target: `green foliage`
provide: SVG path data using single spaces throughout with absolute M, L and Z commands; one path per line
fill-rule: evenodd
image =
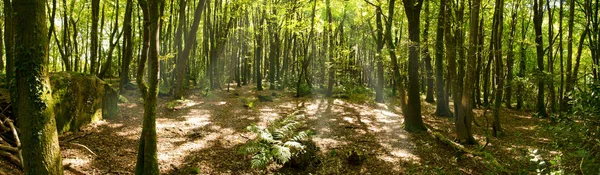
M 254 104 L 256 100 L 255 99 L 245 98 L 241 98 L 241 103 L 242 101 L 243 106 L 251 109 L 254 107 Z
M 129 103 L 129 100 L 125 97 L 121 95 L 119 95 L 118 100 L 119 103 Z
M 288 116 L 280 118 L 269 123 L 267 128 L 258 127 L 257 125 L 253 124 L 247 127 L 247 130 L 258 135 L 255 139 L 242 146 L 238 151 L 239 153 L 252 156 L 251 162 L 252 168 L 264 168 L 274 161 L 280 164 L 284 164 L 289 161 L 293 157 L 303 153 L 306 146 L 301 142 L 310 139 L 314 133 L 310 130 L 302 130 L 304 123 L 300 121 L 305 116 L 293 114 Z
M 371 98 L 375 95 L 374 94 L 372 89 L 361 86 L 347 86 L 341 85 L 334 88 L 332 97 L 337 98 L 346 99 L 352 102 L 358 102 L 363 103 L 368 102 L 374 100 Z

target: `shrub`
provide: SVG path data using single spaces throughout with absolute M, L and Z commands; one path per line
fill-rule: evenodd
M 304 123 L 299 121 L 305 116 L 293 114 L 270 122 L 269 126 L 265 128 L 260 127 L 254 124 L 247 127 L 247 130 L 258 135 L 255 139 L 244 145 L 239 149 L 239 153 L 252 156 L 251 162 L 252 168 L 264 168 L 274 161 L 279 164 L 284 164 L 289 161 L 293 157 L 297 156 L 305 151 L 305 145 L 302 145 L 303 141 L 309 140 L 314 133 L 310 130 L 302 130 Z

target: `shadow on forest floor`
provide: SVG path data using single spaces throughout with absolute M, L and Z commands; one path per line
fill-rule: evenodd
M 168 108 L 173 107 L 169 99 L 159 99 L 157 123 L 159 168 L 162 174 L 189 174 L 192 170 L 202 174 L 269 174 L 277 172 L 288 174 L 305 174 L 310 173 L 329 174 L 482 174 L 493 170 L 482 158 L 469 155 L 458 156 L 452 148 L 437 141 L 426 133 L 408 133 L 402 129 L 403 116 L 399 115 L 400 110 L 394 99 L 386 104 L 368 103 L 364 104 L 352 103 L 345 100 L 314 97 L 295 98 L 290 94 L 279 91 L 266 90 L 259 94 L 279 93 L 273 102 L 256 102 L 253 108 L 243 107 L 244 103 L 242 98 L 255 98 L 258 93 L 249 86 L 229 91 L 216 91 L 204 96 L 201 90 L 190 90 L 186 99 L 176 104 L 173 110 Z M 124 96 L 130 99 L 129 103 L 119 104 L 120 112 L 115 118 L 107 119 L 84 128 L 81 132 L 61 137 L 61 140 L 70 139 L 74 143 L 80 143 L 90 148 L 97 156 L 77 147 L 62 147 L 63 162 L 80 172 L 91 174 L 132 174 L 135 166 L 138 141 L 141 131 L 142 103 L 137 91 L 127 91 Z M 303 171 L 290 169 L 275 165 L 268 166 L 265 170 L 250 169 L 249 157 L 237 154 L 237 148 L 256 136 L 245 130 L 246 126 L 255 123 L 260 126 L 266 126 L 269 121 L 289 114 L 299 109 L 306 111 L 306 121 L 309 127 L 317 132 L 313 139 L 320 150 L 321 165 L 317 167 L 310 167 Z M 536 132 L 536 126 L 547 121 L 533 118 L 527 113 L 504 110 L 503 122 L 506 136 L 499 138 L 491 138 L 486 149 L 512 172 L 517 168 L 529 172 L 536 171 L 526 156 L 529 150 L 538 149 L 549 158 L 557 152 L 545 147 L 551 139 Z M 452 139 L 454 135 L 454 127 L 452 119 L 433 116 L 435 105 L 422 103 L 424 122 L 434 130 Z M 362 151 L 367 158 L 362 165 L 354 166 L 347 163 L 345 159 L 346 153 L 352 150 Z M 474 134 L 479 143 L 484 144 L 486 139 L 485 128 L 474 125 Z M 476 119 L 478 124 L 487 125 L 485 118 L 481 117 L 482 110 L 476 110 Z M 68 174 L 78 174 L 73 171 L 64 171 Z M 487 112 L 488 116 L 491 122 L 491 112 Z M 476 145 L 469 149 L 479 149 Z

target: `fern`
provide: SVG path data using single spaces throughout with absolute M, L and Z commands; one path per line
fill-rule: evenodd
M 269 126 L 265 128 L 261 128 L 254 124 L 249 125 L 246 129 L 250 132 L 257 134 L 256 138 L 242 146 L 238 151 L 239 153 L 252 156 L 251 164 L 253 168 L 264 168 L 274 161 L 277 163 L 284 164 L 300 153 L 303 153 L 305 148 L 301 141 L 309 139 L 313 135 L 313 131 L 307 130 L 301 131 L 298 129 L 303 127 L 304 123 L 299 121 L 305 117 L 302 115 L 298 115 L 296 112 L 291 115 L 277 119 L 269 123 Z

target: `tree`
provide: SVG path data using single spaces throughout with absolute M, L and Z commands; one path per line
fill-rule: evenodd
M 4 41 L 6 65 L 6 84 L 9 84 L 12 79 L 13 79 L 14 73 L 14 47 L 14 29 L 13 18 L 12 5 L 11 0 L 4 0 L 3 4 L 4 6 L 3 12 L 4 14 Z
M 492 127 L 493 129 L 493 135 L 497 136 L 502 134 L 502 131 L 500 121 L 500 109 L 502 101 L 504 86 L 504 79 L 502 55 L 503 51 L 502 46 L 503 17 L 504 5 L 504 0 L 496 0 L 492 32 L 492 42 L 493 48 L 490 54 L 493 54 L 495 59 L 495 77 L 496 87 L 494 91 L 495 95 L 494 99 L 493 116 L 494 119 Z
M 419 92 L 419 78 L 418 74 L 419 64 L 420 20 L 420 14 L 421 8 L 423 4 L 423 0 L 403 0 L 404 5 L 405 13 L 408 19 L 409 38 L 410 42 L 409 47 L 409 65 L 408 70 L 409 74 L 408 87 L 408 103 L 406 116 L 405 123 L 405 130 L 410 131 L 422 131 L 426 129 L 422 120 L 420 99 Z
M 19 136 L 22 142 L 22 155 L 25 174 L 39 174 L 62 175 L 63 172 L 57 132 L 53 109 L 53 103 L 50 84 L 48 76 L 48 64 L 47 60 L 48 54 L 47 19 L 45 10 L 46 6 L 46 0 L 20 0 L 14 2 L 14 20 L 19 22 L 15 24 L 15 75 L 16 85 L 14 93 L 13 91 L 15 113 L 18 121 L 21 132 Z
M 381 103 L 385 100 L 383 98 L 384 78 L 383 57 L 382 52 L 384 44 L 383 35 L 383 27 L 382 22 L 383 24 L 382 18 L 383 14 L 382 10 L 380 6 L 376 6 L 376 32 L 375 36 L 376 44 L 376 53 L 377 75 L 377 83 L 375 88 L 376 92 L 375 102 Z
M 185 41 L 185 46 L 182 51 L 178 53 L 176 69 L 177 73 L 177 83 L 174 95 L 175 99 L 179 99 L 183 97 L 183 88 L 185 77 L 185 72 L 187 67 L 188 67 L 187 63 L 189 58 L 190 52 L 196 40 L 196 35 L 200 22 L 202 11 L 204 8 L 205 0 L 200 0 L 197 5 L 196 10 L 195 8 L 194 19 L 190 31 L 187 33 Z
M 462 109 L 458 110 L 457 114 L 457 118 L 455 124 L 459 143 L 470 144 L 476 143 L 472 133 L 472 122 L 474 118 L 474 115 L 472 110 L 474 102 L 472 98 L 474 92 L 475 76 L 475 69 L 477 57 L 477 50 L 479 30 L 478 23 L 479 23 L 479 19 L 480 0 L 472 0 L 471 5 L 469 29 L 469 41 L 468 50 L 467 71 L 461 100 L 462 106 L 461 104 Z
M 100 0 L 92 0 L 92 20 L 90 38 L 91 38 L 90 51 L 90 65 L 89 69 L 90 74 L 95 75 L 96 73 L 96 61 L 97 61 L 99 44 L 98 33 L 99 12 L 100 6 L 99 4 Z
M 544 100 L 544 95 L 545 83 L 542 77 L 544 69 L 544 62 L 543 58 L 544 54 L 542 34 L 542 26 L 543 18 L 542 20 L 543 12 L 543 0 L 534 0 L 532 8 L 534 13 L 533 20 L 534 24 L 535 36 L 536 49 L 537 67 L 538 83 L 537 106 L 537 112 L 539 116 L 543 117 L 547 117 Z
M 159 38 L 160 24 L 159 7 L 162 2 L 159 0 L 141 0 L 139 1 L 143 14 L 144 23 L 142 47 L 142 52 L 138 65 L 137 78 L 136 80 L 140 90 L 144 103 L 144 112 L 142 133 L 140 138 L 140 142 L 138 150 L 136 167 L 135 172 L 136 175 L 150 175 L 159 174 L 158 164 L 157 149 L 156 118 L 156 110 L 158 94 L 158 73 L 159 67 L 158 60 Z M 148 80 L 149 84 L 147 85 L 144 79 L 145 65 L 146 61 L 148 61 Z
M 431 63 L 431 59 L 432 59 L 429 51 L 428 42 L 428 36 L 430 20 L 429 5 L 429 1 L 426 1 L 425 8 L 425 25 L 423 31 L 423 42 L 425 45 L 423 48 L 423 54 L 422 54 L 425 67 L 427 84 L 426 97 L 425 101 L 431 103 L 435 102 L 434 101 L 434 96 L 433 92 L 434 92 L 433 88 L 434 84 L 433 72 Z
M 446 6 L 446 0 L 440 0 L 440 5 L 438 13 L 438 17 L 436 33 L 436 45 L 435 62 L 436 96 L 436 110 L 435 114 L 439 116 L 444 116 L 448 117 L 452 116 L 451 111 L 450 113 L 448 98 L 446 92 L 444 88 L 443 69 L 444 65 L 443 66 L 444 52 L 444 37 L 445 27 L 444 27 L 446 19 L 444 14 Z
M 132 22 L 133 0 L 127 0 L 126 9 L 124 18 L 123 31 L 124 35 L 122 47 L 122 55 L 123 53 L 120 72 L 119 78 L 120 76 L 120 81 L 119 92 L 123 92 L 126 85 L 130 84 L 129 73 L 129 68 L 131 61 L 133 57 L 133 38 L 131 20 Z

